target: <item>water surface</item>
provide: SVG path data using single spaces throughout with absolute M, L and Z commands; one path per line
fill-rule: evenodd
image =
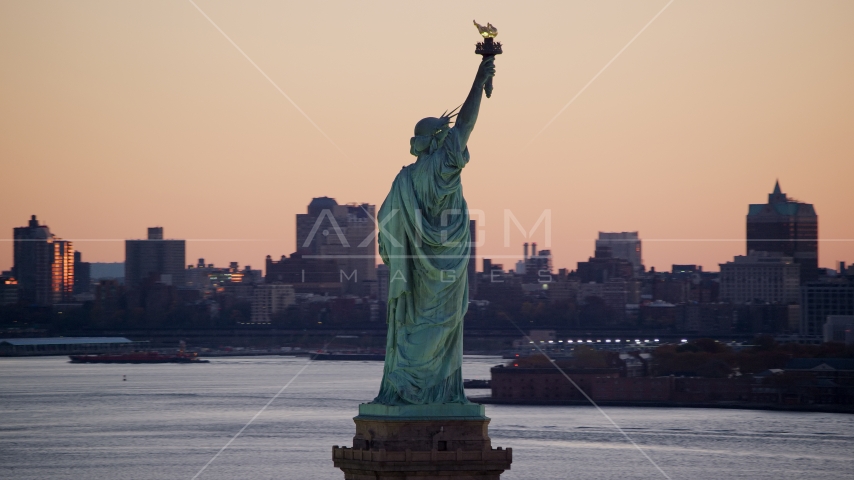
M 0 479 L 190 479 L 305 365 L 307 359 L 286 357 L 215 358 L 203 365 L 100 365 L 70 364 L 62 357 L 0 358 Z M 673 479 L 854 479 L 854 415 L 737 410 L 606 407 L 604 411 Z M 351 444 L 357 405 L 374 397 L 382 371 L 382 362 L 314 362 L 197 478 L 201 479 L 343 479 L 343 474 L 332 467 L 330 446 Z M 493 446 L 513 447 L 514 463 L 501 479 L 659 479 L 665 477 L 593 407 L 487 405 Z M 465 378 L 488 378 L 488 368 L 501 362 L 497 357 L 465 357 Z

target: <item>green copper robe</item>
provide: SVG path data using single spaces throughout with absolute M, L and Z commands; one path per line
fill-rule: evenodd
M 452 127 L 441 145 L 435 143 L 418 153 L 418 160 L 399 172 L 379 212 L 379 251 L 384 263 L 389 267 L 389 295 L 387 307 L 388 334 L 383 378 L 379 394 L 372 403 L 395 405 L 449 403 L 468 403 L 463 390 L 461 371 L 462 355 L 463 319 L 468 307 L 468 283 L 467 270 L 470 248 L 469 216 L 461 185 L 460 173 L 469 160 L 468 148 L 461 148 L 457 130 Z M 419 138 L 430 145 L 430 137 L 414 137 L 413 147 Z

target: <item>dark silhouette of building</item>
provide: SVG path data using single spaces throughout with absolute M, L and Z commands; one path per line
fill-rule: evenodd
M 168 284 L 177 283 L 184 270 L 185 260 L 185 240 L 167 240 L 163 238 L 163 227 L 158 227 L 148 228 L 148 240 L 126 240 L 125 271 L 125 285 L 132 288 L 140 286 L 153 277 L 158 277 L 153 280 Z
M 91 273 L 91 266 L 89 262 L 83 262 L 81 252 L 76 250 L 74 253 L 74 281 L 73 294 L 90 293 Z
M 476 245 L 477 241 L 476 232 L 476 221 L 471 219 L 469 223 L 470 231 L 470 252 L 467 270 L 469 290 L 469 299 L 472 300 L 476 298 L 478 289 L 478 284 L 476 276 Z
M 296 214 L 296 251 L 308 258 L 334 260 L 343 274 L 343 286 L 345 293 L 367 295 L 371 282 L 376 282 L 376 241 L 375 206 L 365 203 L 361 204 L 355 203 L 340 206 L 333 197 L 314 197 L 308 206 L 306 214 Z
M 279 261 L 273 261 L 270 255 L 266 256 L 266 268 L 265 283 L 269 284 L 278 283 L 289 285 L 293 285 L 295 293 L 306 293 L 334 295 L 342 294 L 343 281 L 346 277 L 335 260 L 304 255 L 297 251 L 288 258 L 283 255 Z
M 785 257 L 791 257 L 801 266 L 800 275 L 801 284 L 818 278 L 818 217 L 812 204 L 803 203 L 787 197 L 781 190 L 777 181 L 773 192 L 768 194 L 768 204 L 750 204 L 746 221 L 747 241 L 747 253 L 759 251 L 782 253 Z
M 613 278 L 621 278 L 627 280 L 631 280 L 634 276 L 634 266 L 629 260 L 613 257 L 609 246 L 598 246 L 595 251 L 594 257 L 589 258 L 588 262 L 578 262 L 577 274 L 581 282 L 585 283 L 589 282 L 604 283 Z
M 14 256 L 13 277 L 17 280 L 19 300 L 29 304 L 48 305 L 69 300 L 72 294 L 74 279 L 74 256 L 72 243 L 61 239 L 52 234 L 46 225 L 40 225 L 35 215 L 32 215 L 27 227 L 14 227 Z
M 523 260 L 521 264 L 517 262 L 515 274 L 524 276 L 524 283 L 540 283 L 549 281 L 553 270 L 552 257 L 550 250 L 545 250 L 537 251 L 537 245 L 535 242 L 531 244 L 531 256 L 528 255 L 528 243 L 523 244 Z
M 613 257 L 627 260 L 632 263 L 635 274 L 643 273 L 644 269 L 641 252 L 641 243 L 638 232 L 600 232 L 595 244 L 597 248 L 602 247 L 610 247 Z
M 806 336 L 822 336 L 824 325 L 829 315 L 854 315 L 854 283 L 847 279 L 839 278 L 832 281 L 823 281 L 809 282 L 801 288 L 801 323 L 800 334 Z
M 383 263 L 377 266 L 377 278 L 378 290 L 377 299 L 384 307 L 388 303 L 389 287 L 389 271 L 388 266 Z M 470 277 L 469 282 L 476 282 L 476 277 Z
M 4 275 L 0 275 L 0 306 L 13 305 L 18 303 L 18 287 L 17 280 L 12 277 Z M 7 273 L 11 274 L 11 272 L 2 272 Z

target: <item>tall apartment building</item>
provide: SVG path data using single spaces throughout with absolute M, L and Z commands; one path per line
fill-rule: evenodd
M 376 281 L 376 254 L 377 244 L 375 219 L 376 215 L 376 207 L 367 203 L 339 205 L 334 198 L 324 197 L 313 198 L 308 206 L 306 214 L 297 214 L 296 223 L 296 233 L 297 251 L 307 259 L 315 258 L 335 260 L 341 272 L 344 293 L 366 295 L 368 286 L 365 281 Z
M 253 293 L 251 311 L 251 323 L 270 323 L 276 314 L 283 311 L 289 306 L 295 304 L 295 292 L 292 285 L 285 285 L 278 283 L 272 284 L 262 284 L 256 286 Z
M 794 259 L 801 266 L 800 277 L 801 283 L 818 279 L 818 217 L 812 204 L 803 203 L 792 199 L 782 192 L 778 181 L 773 192 L 768 194 L 768 204 L 751 204 L 746 219 L 747 252 L 756 251 L 775 252 Z
M 798 302 L 800 294 L 799 280 L 800 274 L 800 266 L 794 262 L 791 257 L 785 257 L 764 252 L 754 252 L 747 256 L 736 256 L 732 262 L 720 264 L 720 298 L 724 301 L 739 304 L 756 301 L 785 304 Z
M 168 284 L 177 283 L 182 275 L 184 270 L 186 249 L 184 240 L 163 239 L 163 227 L 148 228 L 148 238 L 144 240 L 126 240 L 125 269 L 125 285 L 129 287 L 139 287 L 154 276 L 154 281 L 160 281 Z
M 21 300 L 29 304 L 48 305 L 70 300 L 73 292 L 74 280 L 74 250 L 71 242 L 59 238 L 52 234 L 46 225 L 40 225 L 35 215 L 32 215 L 27 227 L 14 227 L 14 265 L 12 271 L 18 285 L 18 295 Z
M 82 255 L 80 251 L 74 251 L 74 277 L 73 294 L 78 294 L 89 293 L 91 280 L 91 266 L 89 262 L 82 262 Z
M 611 252 L 612 257 L 623 259 L 629 261 L 632 265 L 635 275 L 642 272 L 644 268 L 642 259 L 641 246 L 641 241 L 639 238 L 639 234 L 636 230 L 635 232 L 599 232 L 595 245 L 596 249 L 603 247 L 609 247 Z

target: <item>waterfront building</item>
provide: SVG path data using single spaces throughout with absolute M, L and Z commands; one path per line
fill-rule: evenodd
M 633 270 L 636 275 L 644 271 L 641 249 L 641 241 L 639 238 L 639 234 L 636 230 L 635 232 L 599 232 L 595 245 L 598 250 L 601 247 L 609 247 L 613 257 L 623 259 L 628 261 L 632 264 Z
M 854 283 L 844 279 L 835 279 L 835 281 L 809 282 L 801 288 L 801 315 L 800 336 L 822 338 L 824 333 L 824 326 L 829 315 L 854 315 Z
M 799 302 L 799 293 L 800 265 L 796 264 L 791 257 L 785 257 L 764 252 L 753 252 L 746 256 L 736 256 L 732 262 L 720 264 L 720 294 L 721 300 L 738 304 L 760 301 L 761 302 L 786 304 Z
M 368 293 L 369 286 L 362 283 L 368 280 L 376 280 L 376 207 L 367 203 L 339 205 L 334 198 L 320 197 L 312 199 L 305 214 L 296 214 L 296 235 L 297 251 L 307 259 L 311 258 L 333 260 L 343 274 L 342 287 L 345 293 L 364 295 Z
M 148 228 L 148 238 L 144 240 L 125 240 L 125 285 L 132 287 L 139 287 L 149 280 L 157 281 L 167 284 L 180 284 L 180 278 L 184 270 L 186 249 L 184 240 L 163 239 L 163 227 Z
M 620 368 L 616 366 L 603 368 L 568 368 L 564 366 L 562 371 L 544 366 L 528 367 L 512 363 L 508 366 L 500 365 L 490 369 L 491 375 L 491 398 L 497 400 L 510 403 L 524 403 L 555 402 L 571 400 L 584 401 L 585 397 L 579 392 L 579 388 L 589 393 L 592 382 L 598 378 L 618 378 L 622 375 Z M 573 383 L 567 382 L 564 373 L 572 379 Z
M 793 258 L 795 263 L 801 265 L 800 276 L 801 283 L 814 280 L 818 277 L 818 217 L 812 204 L 802 203 L 788 197 L 781 189 L 778 181 L 772 193 L 768 195 L 768 202 L 764 204 L 750 204 L 746 220 L 747 252 L 757 251 L 774 252 Z
M 252 299 L 251 320 L 252 323 L 271 323 L 273 317 L 280 312 L 284 311 L 287 307 L 296 303 L 296 297 L 293 285 L 286 285 L 278 283 L 266 284 L 256 286 L 254 290 Z
M 824 342 L 835 342 L 844 343 L 847 345 L 854 345 L 854 315 L 829 315 L 823 328 Z
M 28 304 L 49 305 L 70 300 L 74 284 L 74 250 L 71 242 L 59 238 L 52 234 L 46 225 L 40 225 L 35 215 L 32 215 L 27 227 L 14 227 L 14 263 L 12 275 L 17 281 L 19 298 Z
M 147 347 L 147 342 L 132 341 L 123 337 L 52 337 L 50 338 L 12 338 L 0 339 L 0 356 L 25 356 L 71 354 L 73 353 L 92 354 L 130 351 L 135 348 L 142 348 Z

